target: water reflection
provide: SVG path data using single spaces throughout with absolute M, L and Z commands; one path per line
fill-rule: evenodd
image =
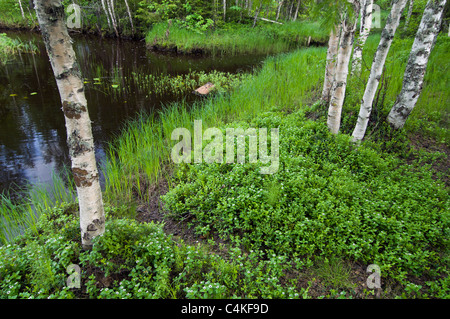
M 33 41 L 40 49 L 39 53 L 22 55 L 12 62 L 0 67 L 0 192 L 10 189 L 13 184 L 22 185 L 28 182 L 34 184 L 38 182 L 51 183 L 51 171 L 61 171 L 64 166 L 70 164 L 66 142 L 66 133 L 60 99 L 49 61 L 39 34 L 22 32 L 7 32 L 9 36 L 26 41 Z M 173 95 L 158 96 L 144 92 L 133 86 L 127 87 L 119 98 L 107 94 L 93 84 L 92 79 L 100 77 L 112 78 L 124 85 L 123 81 L 124 77 L 132 77 L 133 73 L 148 74 L 184 74 L 190 71 L 204 71 L 217 70 L 229 72 L 237 72 L 249 70 L 263 60 L 262 56 L 210 58 L 190 58 L 175 56 L 156 55 L 146 50 L 144 42 L 119 41 L 82 35 L 73 37 L 74 46 L 83 76 L 86 81 L 86 93 L 98 160 L 104 158 L 104 151 L 106 144 L 119 131 L 126 120 L 135 116 L 142 110 L 151 112 L 160 107 L 161 103 L 168 103 L 181 97 Z M 192 100 L 197 97 L 190 94 L 181 98 Z

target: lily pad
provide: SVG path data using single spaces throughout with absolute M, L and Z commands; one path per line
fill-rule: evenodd
M 114 88 L 118 88 L 120 86 L 116 84 L 114 84 L 110 85 Z
M 39 93 L 35 92 L 31 92 L 33 93 L 30 93 L 30 95 L 37 95 Z

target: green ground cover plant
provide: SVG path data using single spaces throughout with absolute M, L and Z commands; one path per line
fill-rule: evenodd
M 435 140 L 443 147 L 448 144 L 448 131 L 444 128 L 449 104 L 445 70 L 439 67 L 447 58 L 448 39 L 439 37 L 426 78 L 424 93 L 403 132 L 394 132 L 383 122 L 384 114 L 392 103 L 406 64 L 408 39 L 397 39 L 388 59 L 386 77 L 380 89 L 379 110 L 372 119 L 369 139 L 360 146 L 354 145 L 346 133 L 353 127 L 367 70 L 360 78 L 350 80 L 343 118 L 343 133 L 335 136 L 327 132 L 325 111 L 317 101 L 321 91 L 326 52 L 326 48 L 311 48 L 268 58 L 258 73 L 242 82 L 232 93 L 221 93 L 194 105 L 172 104 L 156 115 L 144 115 L 128 124 L 110 149 L 110 157 L 104 168 L 106 183 L 104 194 L 106 205 L 107 222 L 105 235 L 97 238 L 91 253 L 82 252 L 80 246 L 77 207 L 70 198 L 44 208 L 33 228 L 0 247 L 0 298 L 373 298 L 374 292 L 364 288 L 367 264 L 379 264 L 382 275 L 382 298 L 449 298 L 448 264 L 449 212 L 448 187 L 433 165 L 444 156 L 442 152 L 431 153 L 408 145 L 411 134 Z M 205 127 L 280 128 L 280 167 L 276 175 L 260 175 L 258 168 L 263 164 L 195 164 L 174 166 L 168 161 L 173 143 L 169 138 L 174 128 L 185 127 L 192 131 L 192 123 L 201 118 Z M 188 222 L 196 236 L 206 238 L 201 244 L 192 245 L 165 233 L 161 224 L 136 222 L 136 205 L 151 201 L 151 186 L 166 178 L 170 189 L 163 198 L 166 217 Z M 69 289 L 66 284 L 67 266 L 77 263 L 82 269 L 80 290 Z M 365 63 L 370 65 L 377 42 L 376 35 L 369 39 L 364 55 Z M 365 275 L 355 278 L 355 268 L 358 264 Z
M 175 185 L 163 198 L 169 213 L 191 219 L 197 233 L 204 236 L 216 232 L 224 239 L 235 241 L 247 249 L 260 250 L 281 255 L 305 258 L 339 256 L 369 264 L 374 263 L 380 265 L 383 273 L 388 274 L 399 280 L 405 280 L 407 275 L 421 276 L 425 273 L 435 277 L 442 272 L 446 272 L 449 222 L 447 189 L 438 181 L 434 180 L 428 166 L 411 168 L 402 164 L 395 156 L 381 154 L 371 147 L 355 147 L 346 135 L 332 136 L 323 123 L 306 120 L 301 111 L 287 116 L 276 112 L 268 112 L 250 122 L 249 127 L 280 127 L 280 170 L 272 176 L 262 175 L 254 164 L 205 164 L 189 165 L 177 171 Z

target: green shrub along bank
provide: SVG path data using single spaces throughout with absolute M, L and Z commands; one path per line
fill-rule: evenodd
M 183 165 L 175 169 L 172 182 L 175 186 L 163 198 L 168 217 L 188 220 L 197 234 L 210 239 L 196 246 L 189 245 L 164 233 L 161 224 L 137 223 L 129 207 L 106 207 L 107 226 L 105 234 L 95 239 L 92 252 L 81 252 L 77 205 L 61 205 L 42 214 L 34 230 L 16 238 L 14 243 L 0 247 L 1 298 L 318 298 L 371 298 L 371 291 L 356 281 L 354 275 L 343 266 L 336 268 L 331 265 L 376 264 L 382 269 L 382 297 L 424 298 L 429 297 L 448 298 L 448 247 L 449 229 L 448 190 L 440 182 L 433 179 L 429 167 L 417 165 L 405 166 L 401 159 L 367 146 L 355 147 L 347 135 L 332 136 L 324 122 L 308 120 L 304 109 L 288 114 L 275 110 L 261 114 L 248 122 L 240 121 L 231 123 L 226 127 L 280 127 L 280 165 L 277 175 L 261 175 L 258 169 L 262 164 L 201 164 Z M 81 289 L 70 289 L 67 285 L 67 267 L 73 263 L 82 268 Z M 216 234 L 229 244 L 219 245 L 213 239 Z
M 214 55 L 221 55 L 225 54 L 229 55 L 242 54 L 273 54 L 290 51 L 297 48 L 317 44 L 323 45 L 327 43 L 329 34 L 320 27 L 320 23 L 307 21 L 299 22 L 288 22 L 282 25 L 273 25 L 269 23 L 259 25 L 254 28 L 250 25 L 229 23 L 219 29 L 192 27 L 187 27 L 182 23 L 175 21 L 171 26 L 166 22 L 156 23 L 147 34 L 146 39 L 147 46 L 155 50 L 165 50 L 188 54 L 195 53 L 202 53 Z
M 386 111 L 391 106 L 404 69 L 404 50 L 391 50 L 386 67 L 386 84 L 381 86 L 378 110 L 372 119 L 367 141 L 358 146 L 352 143 L 347 132 L 351 131 L 362 92 L 360 85 L 366 82 L 367 70 L 358 78 L 350 78 L 343 117 L 343 133 L 335 136 L 329 133 L 326 124 L 326 110 L 316 102 L 321 92 L 325 63 L 326 48 L 310 48 L 267 59 L 259 72 L 229 93 L 219 93 L 188 108 L 184 103 L 170 105 L 157 116 L 144 116 L 130 123 L 111 148 L 111 156 L 104 168 L 106 183 L 104 194 L 107 221 L 105 234 L 95 239 L 94 249 L 89 253 L 81 250 L 77 204 L 57 203 L 55 208 L 46 208 L 33 227 L 0 248 L 0 298 L 373 298 L 375 292 L 367 287 L 367 266 L 374 263 L 381 268 L 381 298 L 449 298 L 450 294 L 448 274 L 449 252 L 449 213 L 448 186 L 432 166 L 444 156 L 439 152 L 431 153 L 410 147 L 408 139 L 412 134 L 437 141 L 436 147 L 445 147 L 448 142 L 445 126 L 448 98 L 442 65 L 447 57 L 448 38 L 439 38 L 428 69 L 422 97 L 403 131 L 393 133 L 384 121 Z M 227 127 L 279 128 L 280 155 L 278 172 L 272 175 L 261 175 L 258 169 L 264 164 L 194 164 L 172 165 L 169 161 L 174 142 L 170 137 L 174 128 L 184 127 L 192 132 L 193 120 L 203 120 L 203 128 L 216 127 L 225 132 Z M 165 221 L 186 222 L 200 243 L 193 245 L 165 233 L 161 224 L 136 222 L 136 205 L 150 205 L 154 183 L 166 178 L 170 187 L 162 199 Z M 78 264 L 81 270 L 80 289 L 69 288 L 67 266 Z M 367 65 L 371 64 L 377 40 L 375 36 L 369 40 L 363 56 Z M 409 45 L 409 40 L 398 38 L 392 46 L 399 48 Z
M 107 207 L 106 213 L 109 218 L 105 234 L 95 240 L 95 244 L 92 252 L 82 252 L 78 236 L 79 229 L 75 206 L 61 206 L 50 211 L 40 219 L 37 228 L 41 236 L 36 237 L 29 234 L 18 237 L 15 244 L 0 247 L 0 298 L 50 298 L 101 298 L 115 299 L 146 298 L 294 298 L 308 297 L 308 287 L 297 289 L 295 279 L 282 284 L 286 269 L 292 264 L 283 256 L 272 256 L 266 260 L 261 260 L 258 251 L 245 254 L 238 248 L 231 249 L 226 257 L 208 252 L 208 245 L 191 246 L 173 239 L 164 233 L 161 225 L 150 223 L 138 223 L 134 220 L 112 218 L 113 213 L 121 213 Z M 72 289 L 67 286 L 67 267 L 72 264 L 79 265 L 82 270 L 81 277 L 81 289 Z

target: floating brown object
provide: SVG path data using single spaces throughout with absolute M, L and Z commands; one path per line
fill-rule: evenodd
M 204 85 L 200 87 L 193 92 L 195 94 L 204 96 L 210 93 L 210 91 L 214 88 L 214 84 L 213 84 L 209 82 Z

